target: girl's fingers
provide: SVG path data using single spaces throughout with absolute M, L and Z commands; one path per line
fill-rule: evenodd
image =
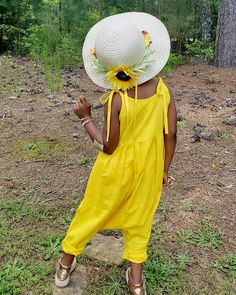
M 74 111 L 80 108 L 80 103 L 79 102 L 77 103 L 73 106 L 73 109 Z
M 86 101 L 84 96 L 82 95 L 80 97 L 79 95 L 79 100 L 82 104 L 83 103 Z

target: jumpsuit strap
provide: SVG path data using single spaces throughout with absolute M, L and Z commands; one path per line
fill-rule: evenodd
M 111 116 L 112 101 L 113 97 L 116 92 L 120 94 L 120 96 L 122 95 L 120 91 L 116 90 L 112 90 L 112 91 L 101 96 L 99 100 L 102 105 L 106 105 L 104 104 L 108 103 L 107 121 L 107 127 L 106 142 L 110 141 L 109 140 L 110 132 Z
M 162 97 L 163 107 L 164 130 L 165 134 L 168 134 L 168 108 L 170 100 L 170 96 L 168 88 L 166 86 L 163 81 L 161 77 L 160 76 L 156 91 L 156 93 L 160 93 Z

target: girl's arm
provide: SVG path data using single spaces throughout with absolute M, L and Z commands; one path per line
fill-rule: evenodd
M 168 171 L 175 151 L 176 143 L 177 123 L 177 115 L 175 103 L 174 101 L 172 92 L 170 90 L 170 97 L 171 97 L 169 106 L 168 111 L 168 134 L 164 134 L 165 157 L 164 168 L 163 184 L 166 185 L 168 184 Z
M 104 116 L 105 118 L 103 130 L 99 129 L 94 120 L 88 118 L 88 122 L 84 126 L 92 141 L 96 140 L 99 144 L 103 145 L 103 152 L 107 154 L 112 154 L 115 150 L 119 142 L 120 127 L 119 124 L 119 113 L 121 106 L 121 102 L 119 94 L 115 94 L 112 101 L 111 117 L 110 128 L 110 133 L 109 140 L 110 141 L 106 142 L 107 127 L 106 121 L 107 117 L 107 103 L 104 107 Z M 88 117 L 91 117 L 91 106 L 83 96 L 79 96 L 79 102 L 75 105 L 74 109 L 74 113 L 81 119 Z

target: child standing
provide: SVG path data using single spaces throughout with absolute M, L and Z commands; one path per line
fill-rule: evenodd
M 159 203 L 163 184 L 168 185 L 168 171 L 174 153 L 176 141 L 176 110 L 173 98 L 168 89 L 161 78 L 155 78 L 167 62 L 170 50 L 170 42 L 168 33 L 164 25 L 157 18 L 145 13 L 123 13 L 106 18 L 96 24 L 89 32 L 84 43 L 83 52 L 84 66 L 89 76 L 97 85 L 112 90 L 107 97 L 103 96 L 100 100 L 104 107 L 104 113 L 105 123 L 102 131 L 98 128 L 91 115 L 91 107 L 82 95 L 74 109 L 75 114 L 80 118 L 94 145 L 100 151 L 93 167 L 83 200 L 77 210 L 74 218 L 62 243 L 63 257 L 59 260 L 55 277 L 55 284 L 59 287 L 65 287 L 69 282 L 70 273 L 75 269 L 77 255 L 81 254 L 86 245 L 98 231 L 108 229 L 121 229 L 124 237 L 124 251 L 123 258 L 130 262 L 130 266 L 126 272 L 126 278 L 131 294 L 146 295 L 145 278 L 142 272 L 142 264 L 147 258 L 147 248 L 150 237 L 153 218 Z

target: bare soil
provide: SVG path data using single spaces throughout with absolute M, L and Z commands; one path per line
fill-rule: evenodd
M 226 285 L 231 285 L 233 281 L 220 273 L 212 270 L 211 266 L 213 262 L 234 252 L 236 247 L 235 233 L 236 191 L 236 159 L 235 128 L 236 106 L 236 69 L 222 69 L 203 64 L 187 64 L 180 66 L 164 79 L 173 91 L 178 111 L 178 143 L 171 171 L 172 185 L 164 191 L 159 210 L 164 219 L 165 239 L 158 245 L 175 256 L 181 250 L 175 240 L 176 233 L 184 229 L 197 230 L 200 220 L 209 220 L 215 229 L 221 233 L 221 246 L 217 249 L 206 251 L 197 247 L 187 246 L 183 249 L 191 252 L 194 257 L 194 263 L 187 268 L 193 288 L 204 291 L 194 294 L 234 294 L 225 292 Z M 0 94 L 0 197 L 5 198 L 7 194 L 17 196 L 22 188 L 16 180 L 20 180 L 26 188 L 36 188 L 36 193 L 31 201 L 36 204 L 54 205 L 59 208 L 67 201 L 83 196 L 90 170 L 97 153 L 79 121 L 72 111 L 73 101 L 82 93 L 94 107 L 93 116 L 102 127 L 103 111 L 97 102 L 103 91 L 91 82 L 83 69 L 63 71 L 64 86 L 60 92 L 50 95 L 44 83 L 43 70 L 31 60 L 2 56 L 0 60 L 1 71 Z

